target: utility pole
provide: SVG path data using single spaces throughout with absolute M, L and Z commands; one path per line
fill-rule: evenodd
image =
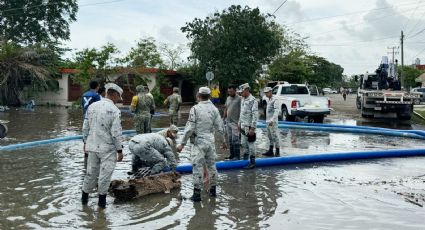
M 390 47 L 386 47 L 392 51 L 388 52 L 388 54 L 392 54 L 392 56 L 391 63 L 394 64 L 395 58 L 395 54 L 398 54 L 398 51 L 395 50 L 399 48 L 399 46 L 394 46 Z
M 400 79 L 401 77 L 400 82 L 403 87 L 404 85 L 403 68 L 404 66 L 404 49 L 403 45 L 404 41 L 404 35 L 402 30 L 401 32 L 401 36 L 400 40 L 401 44 L 401 69 L 400 76 L 401 74 Z

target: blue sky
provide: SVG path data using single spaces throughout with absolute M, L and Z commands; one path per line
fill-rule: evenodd
M 425 26 L 425 3 L 421 4 L 421 0 L 406 0 L 402 1 L 390 0 L 348 0 L 344 1 L 330 0 L 304 0 L 294 1 L 288 0 L 275 15 L 278 22 L 289 27 L 303 36 L 308 37 L 307 42 L 310 46 L 311 51 L 343 66 L 346 74 L 364 73 L 366 71 L 373 71 L 379 63 L 382 56 L 387 55 L 389 46 L 399 46 L 400 32 L 403 28 L 406 34 L 405 49 L 405 64 L 411 64 L 417 56 L 425 62 L 425 32 L 420 32 Z M 75 49 L 99 47 L 108 42 L 114 43 L 124 54 L 134 45 L 136 40 L 143 37 L 152 37 L 161 42 L 175 45 L 189 43 L 180 29 L 187 22 L 192 20 L 196 17 L 203 18 L 216 11 L 220 11 L 234 4 L 247 5 L 253 8 L 258 7 L 263 13 L 272 13 L 284 1 L 280 0 L 249 0 L 245 1 L 227 0 L 204 1 L 186 0 L 159 0 L 155 1 L 141 0 L 79 0 L 80 7 L 77 18 L 77 22 L 71 23 L 71 39 L 66 44 Z M 399 54 L 395 58 L 400 59 Z M 105 3 L 93 5 L 95 3 Z

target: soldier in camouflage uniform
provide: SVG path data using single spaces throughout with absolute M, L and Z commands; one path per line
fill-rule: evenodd
M 164 105 L 168 105 L 169 107 L 170 124 L 172 124 L 177 125 L 178 119 L 178 114 L 180 106 L 182 102 L 182 99 L 180 95 L 179 94 L 179 89 L 176 87 L 174 87 L 173 90 L 173 94 L 167 97 L 168 98 L 164 101 Z
M 191 157 L 193 169 L 193 174 L 194 191 L 191 199 L 196 202 L 201 200 L 201 190 L 203 186 L 204 166 L 206 166 L 208 172 L 210 187 L 209 192 L 210 196 L 216 197 L 216 192 L 217 170 L 215 165 L 216 157 L 214 130 L 218 132 L 221 140 L 223 144 L 223 148 L 227 148 L 224 139 L 224 129 L 222 120 L 218 110 L 209 99 L 211 91 L 208 87 L 201 87 L 198 92 L 197 96 L 199 103 L 191 108 L 184 132 L 181 142 L 176 148 L 180 152 L 191 137 L 192 148 L 191 151 Z
M 150 131 L 151 111 L 154 111 L 155 107 L 154 100 L 150 97 L 144 93 L 144 85 L 140 85 L 136 87 L 137 95 L 133 97 L 133 99 L 131 104 L 130 111 L 135 113 L 134 120 L 135 128 L 137 133 L 139 134 L 151 132 Z
M 137 135 L 130 140 L 129 144 L 129 148 L 130 152 L 140 160 L 140 162 L 134 162 L 134 156 L 133 158 L 132 167 L 133 173 L 137 172 L 139 168 L 146 167 L 150 167 L 150 175 L 160 173 L 164 168 L 168 166 L 173 170 L 175 170 L 177 163 L 173 152 L 171 148 L 172 142 L 171 140 L 158 133 L 150 133 L 146 134 L 141 134 Z
M 273 151 L 273 147 L 277 148 L 276 149 L 275 155 L 278 156 L 280 155 L 279 139 L 278 124 L 278 116 L 280 111 L 279 104 L 276 99 L 272 94 L 272 88 L 267 86 L 264 90 L 264 94 L 265 93 L 267 98 L 268 98 L 265 117 L 266 116 L 267 129 L 267 133 L 269 141 L 269 149 L 267 152 L 263 153 L 263 155 L 268 156 L 272 156 L 274 155 Z
M 84 205 L 88 203 L 88 193 L 93 192 L 97 185 L 99 197 L 99 207 L 106 208 L 106 196 L 109 186 L 111 177 L 117 161 L 122 161 L 123 157 L 122 150 L 122 139 L 121 115 L 120 111 L 114 104 L 121 99 L 122 89 L 114 83 L 109 83 L 105 85 L 107 97 L 102 100 L 92 103 L 89 107 L 83 123 L 83 130 L 84 152 L 88 152 L 88 159 L 87 172 L 84 179 L 82 190 L 82 202 Z
M 249 159 L 249 163 L 246 168 L 250 169 L 255 167 L 255 159 L 256 155 L 255 151 L 256 132 L 255 134 L 258 117 L 258 103 L 255 98 L 250 92 L 250 87 L 247 82 L 239 87 L 241 91 L 241 96 L 242 96 L 239 126 L 241 133 L 241 145 L 245 150 L 244 159 Z

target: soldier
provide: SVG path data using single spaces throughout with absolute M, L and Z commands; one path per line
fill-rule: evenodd
M 177 163 L 173 152 L 171 147 L 174 143 L 170 137 L 175 138 L 170 131 L 170 136 L 165 137 L 158 133 L 139 134 L 132 138 L 129 143 L 129 151 L 133 154 L 132 169 L 132 173 L 136 174 L 139 169 L 145 167 L 150 167 L 150 175 L 160 173 L 164 168 L 169 167 L 173 170 L 175 170 Z
M 267 133 L 269 141 L 269 149 L 267 152 L 263 153 L 263 155 L 268 156 L 272 156 L 274 155 L 273 151 L 273 147 L 277 148 L 276 149 L 275 156 L 279 156 L 280 154 L 279 140 L 278 123 L 278 117 L 280 110 L 279 105 L 276 99 L 272 94 L 272 88 L 267 86 L 264 90 L 264 94 L 265 93 L 268 100 L 267 102 L 266 113 Z
M 139 134 L 146 133 L 150 132 L 151 110 L 152 112 L 155 108 L 154 101 L 151 97 L 147 96 L 144 92 L 144 85 L 140 85 L 136 87 L 137 95 L 133 97 L 131 104 L 130 110 L 135 113 L 134 121 L 136 132 L 137 133 Z
M 84 179 L 82 190 L 82 201 L 83 205 L 88 204 L 88 193 L 92 192 L 97 186 L 99 197 L 98 204 L 100 208 L 106 208 L 106 196 L 109 186 L 111 177 L 117 161 L 119 162 L 123 160 L 121 136 L 122 138 L 121 115 L 120 110 L 114 104 L 121 100 L 121 96 L 123 91 L 120 87 L 112 83 L 105 84 L 106 92 L 106 98 L 90 105 L 87 111 L 83 126 L 83 130 L 84 152 L 88 152 L 88 159 L 87 172 Z
M 225 119 L 226 125 L 227 136 L 230 149 L 230 156 L 225 159 L 233 160 L 240 160 L 240 133 L 238 128 L 239 116 L 240 118 L 241 97 L 236 94 L 236 86 L 228 86 L 228 96 L 225 103 L 224 115 L 223 118 Z
M 178 114 L 181 103 L 182 103 L 182 99 L 180 95 L 179 94 L 179 88 L 175 87 L 173 89 L 173 94 L 167 97 L 168 98 L 164 101 L 164 105 L 168 105 L 169 107 L 170 124 L 172 124 L 177 125 L 178 119 Z
M 226 149 L 227 147 L 224 141 L 224 129 L 222 120 L 218 110 L 209 99 L 210 99 L 211 90 L 207 87 L 201 87 L 198 92 L 197 97 L 199 103 L 191 108 L 184 132 L 181 142 L 177 147 L 177 151 L 180 152 L 186 144 L 189 138 L 191 138 L 192 147 L 191 154 L 193 170 L 193 175 L 194 191 L 191 199 L 196 202 L 201 201 L 201 190 L 203 186 L 204 166 L 207 167 L 210 185 L 209 192 L 210 196 L 215 197 L 216 195 L 217 170 L 215 165 L 216 159 L 215 139 L 213 130 L 219 132 L 219 136 L 223 144 L 222 147 Z
M 242 98 L 241 105 L 241 110 L 240 115 L 239 126 L 241 133 L 241 146 L 245 149 L 244 160 L 249 159 L 249 163 L 246 168 L 250 169 L 255 167 L 255 154 L 256 128 L 258 117 L 258 103 L 255 98 L 250 92 L 250 87 L 248 83 L 239 86 L 241 93 Z

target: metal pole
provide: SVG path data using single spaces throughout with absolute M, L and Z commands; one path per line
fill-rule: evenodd
M 402 30 L 401 33 L 401 67 L 400 78 L 400 82 L 403 88 L 404 86 L 404 78 L 403 74 L 404 60 L 404 46 L 403 48 L 404 40 L 404 35 Z

